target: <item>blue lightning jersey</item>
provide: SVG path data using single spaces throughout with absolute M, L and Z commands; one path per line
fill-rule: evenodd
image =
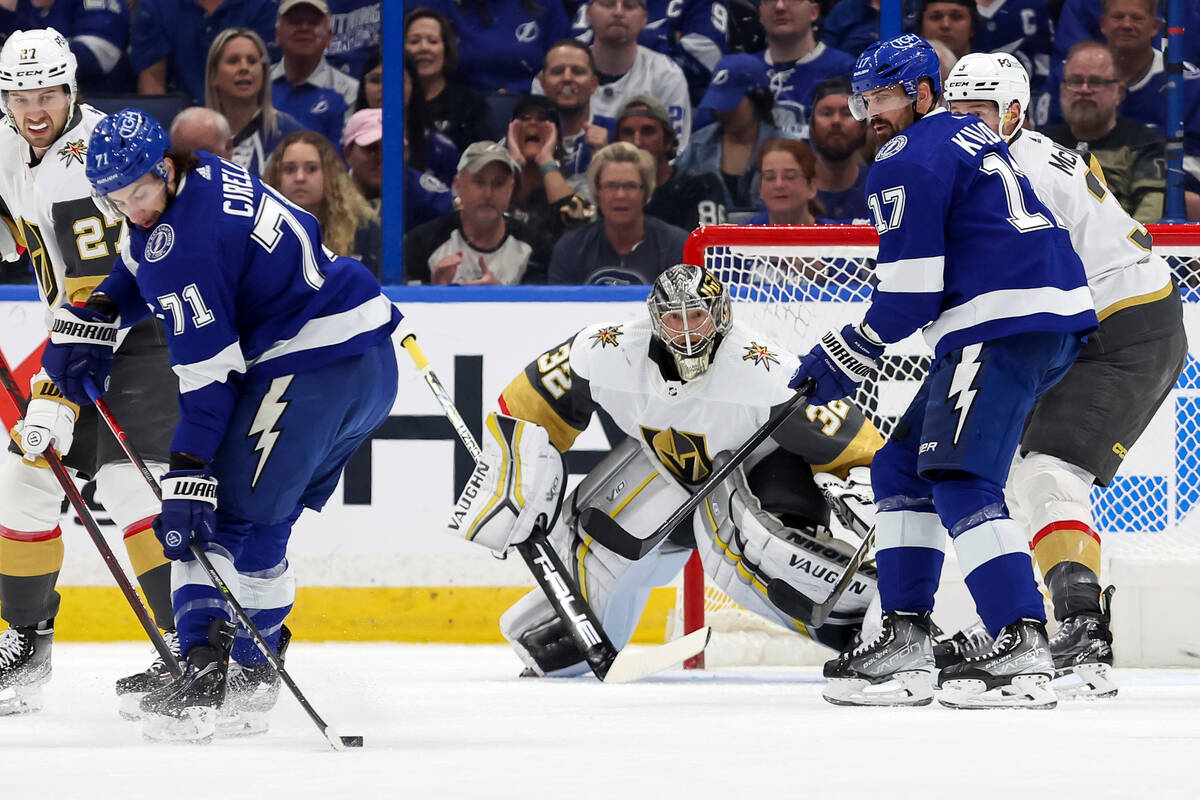
M 223 438 L 242 384 L 255 385 L 282 375 L 311 372 L 337 360 L 362 353 L 389 337 L 402 316 L 381 292 L 379 283 L 361 263 L 323 248 L 318 221 L 237 165 L 200 151 L 201 165 L 181 178 L 176 197 L 150 232 L 130 225 L 128 241 L 114 270 L 96 290 L 110 297 L 120 309 L 122 327 L 132 325 L 151 312 L 163 320 L 172 367 L 179 380 L 180 416 L 171 449 L 211 461 Z
M 980 16 L 980 23 L 971 40 L 973 51 L 991 53 L 1006 52 L 1018 57 L 1030 77 L 1031 89 L 1035 94 L 1042 90 L 1050 71 L 1050 56 L 1053 45 L 1054 30 L 1045 0 L 998 0 L 990 6 L 977 6 Z
M 879 150 L 867 179 L 867 200 L 880 240 L 876 270 L 878 283 L 864 321 L 887 343 L 896 342 L 921 328 L 937 359 L 956 348 L 1026 332 L 1085 332 L 1098 326 L 1084 269 L 1068 237 L 1016 167 L 1004 143 L 981 120 L 936 109 L 888 141 Z
M 784 137 L 800 140 L 809 139 L 808 122 L 814 89 L 819 82 L 831 77 L 849 78 L 855 63 L 855 57 L 820 42 L 808 55 L 794 62 L 773 63 L 767 49 L 757 55 L 763 62 L 775 103 L 772 113 L 774 123 Z

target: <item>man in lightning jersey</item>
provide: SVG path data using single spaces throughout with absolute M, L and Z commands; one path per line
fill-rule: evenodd
M 826 665 L 826 698 L 835 703 L 919 705 L 931 703 L 933 658 L 929 621 L 949 533 L 980 617 L 997 642 L 981 658 L 945 667 L 938 676 L 941 703 L 955 707 L 1052 707 L 1055 703 L 1042 597 L 1034 582 L 1025 528 L 1009 516 L 1003 491 L 1026 417 L 1034 404 L 1071 366 L 1086 334 L 1098 325 L 1084 271 L 1068 236 L 1017 169 L 1003 141 L 977 118 L 952 116 L 942 107 L 939 63 L 931 45 L 911 33 L 870 47 L 859 59 L 853 77 L 852 112 L 870 123 L 882 142 L 868 180 L 868 202 L 880 237 L 876 287 L 862 323 L 828 333 L 802 361 L 792 385 L 814 379 L 813 403 L 845 396 L 876 368 L 885 346 L 920 330 L 935 353 L 930 372 L 872 465 L 872 481 L 877 498 L 876 545 L 884 623 L 879 636 Z
M 96 496 L 122 531 L 128 555 L 150 608 L 171 645 L 175 644 L 168 563 L 150 529 L 158 502 L 91 408 L 81 410 L 55 388 L 42 371 L 31 382 L 31 402 L 0 462 L 0 612 L 10 627 L 0 635 L 0 714 L 36 709 L 41 686 L 50 678 L 53 623 L 61 601 L 55 587 L 64 556 L 59 520 L 64 494 L 41 454 L 52 446 L 75 473 L 96 481 Z M 48 308 L 85 299 L 113 267 L 123 223 L 98 209 L 83 170 L 89 135 L 104 113 L 76 101 L 76 60 L 65 38 L 52 28 L 13 32 L 0 53 L 0 100 L 6 120 L 0 127 L 0 197 L 12 218 L 7 220 L 31 258 L 40 295 Z M 169 450 L 169 433 L 178 416 L 162 328 L 151 319 L 128 332 L 116 354 L 109 403 L 127 421 L 129 437 L 159 475 L 164 472 Z M 148 670 L 117 681 L 123 715 L 134 712 L 140 696 L 170 677 L 160 658 Z
M 550 538 L 617 648 L 627 644 L 652 588 L 670 581 L 697 547 L 709 577 L 740 604 L 776 623 L 839 650 L 856 634 L 874 592 L 873 570 L 862 570 L 825 624 L 813 629 L 770 604 L 765 591 L 772 578 L 783 578 L 820 603 L 842 572 L 854 547 L 828 536 L 829 512 L 813 477 L 841 491 L 869 492 L 863 472 L 882 439 L 860 410 L 845 402 L 803 407 L 794 413 L 742 470 L 703 503 L 694 518 L 642 559 L 629 562 L 598 544 L 579 527 L 577 516 L 586 507 L 599 508 L 636 535 L 648 535 L 710 475 L 717 454 L 735 449 L 766 421 L 774 409 L 794 396 L 786 384 L 798 361 L 756 331 L 731 321 L 729 296 L 722 283 L 703 267 L 677 264 L 658 276 L 648 299 L 649 314 L 620 323 L 591 325 L 538 357 L 502 391 L 498 420 L 517 418 L 525 430 L 518 447 L 523 519 L 483 514 L 497 507 L 495 486 L 467 487 L 450 526 L 453 532 L 502 553 L 529 535 L 528 516 L 540 510 L 552 524 Z M 542 592 L 534 590 L 501 616 L 501 630 L 533 674 L 561 676 L 587 671 L 581 655 Z M 599 410 L 607 411 L 626 438 L 588 474 L 560 511 L 561 458 Z M 494 437 L 485 432 L 485 453 Z M 528 443 L 540 436 L 538 449 Z
M 1100 592 L 1100 538 L 1088 502 L 1091 485 L 1109 485 L 1128 451 L 1144 431 L 1181 372 L 1187 351 L 1181 300 L 1166 261 L 1151 252 L 1152 236 L 1126 213 L 1106 186 L 1096 158 L 1065 148 L 1021 125 L 1031 100 L 1028 74 L 1011 55 L 975 53 L 963 57 L 947 77 L 946 94 L 952 113 L 973 114 L 1006 139 L 1014 159 L 1041 198 L 1068 232 L 1085 268 L 1100 324 L 1065 377 L 1036 403 L 1021 440 L 1021 455 L 1009 475 L 1014 514 L 1028 526 L 1034 554 L 1052 599 L 1059 628 L 1049 642 L 1059 676 L 1074 672 L 1084 680 L 1070 692 L 1114 696 L 1117 688 L 1108 675 L 1112 657 L 1108 602 L 1111 590 Z
M 295 596 L 295 581 L 285 554 L 292 527 L 304 508 L 321 509 L 334 490 L 345 463 L 389 413 L 396 393 L 397 373 L 390 335 L 401 317 L 364 265 L 323 248 L 318 221 L 238 166 L 206 153 L 169 152 L 166 133 L 155 120 L 131 108 L 99 121 L 88 142 L 87 175 L 98 197 L 128 219 L 129 241 L 113 270 L 82 306 L 57 308 L 43 364 L 67 398 L 87 403 L 86 378 L 103 387 L 115 332 L 153 313 L 163 319 L 171 363 L 178 380 L 180 418 L 170 445 L 170 470 L 162 479 L 162 507 L 153 527 L 172 563 L 173 604 L 185 669 L 184 675 L 141 699 L 145 736 L 161 739 L 203 740 L 212 736 L 220 719 L 213 709 L 233 712 L 234 733 L 266 729 L 256 689 L 274 684 L 273 672 L 244 630 L 236 635 L 229 606 L 191 555 L 190 545 L 202 548 L 272 647 L 282 649 L 283 623 Z M 240 703 L 249 684 L 249 717 L 225 703 Z M 230 654 L 242 668 L 227 680 Z

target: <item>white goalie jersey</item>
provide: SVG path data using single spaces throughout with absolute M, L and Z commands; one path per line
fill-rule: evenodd
M 96 206 L 84 168 L 91 131 L 104 114 L 91 106 L 77 105 L 73 110 L 63 132 L 40 160 L 35 158 L 29 145 L 8 122 L 0 124 L 0 195 L 11 217 L 11 227 L 18 242 L 28 250 L 41 297 L 49 308 L 86 298 L 109 273 L 118 254 L 118 245 L 125 222 L 109 218 Z
M 1146 229 L 1127 214 L 1106 186 L 1101 168 L 1094 156 L 1063 147 L 1037 132 L 1023 130 L 1009 147 L 1020 168 L 1028 177 L 1039 198 L 1048 206 L 1062 226 L 1069 231 L 1072 244 L 1084 265 L 1096 312 L 1101 321 L 1119 309 L 1160 299 L 1170 293 L 1172 285 L 1168 264 L 1151 252 L 1152 238 Z

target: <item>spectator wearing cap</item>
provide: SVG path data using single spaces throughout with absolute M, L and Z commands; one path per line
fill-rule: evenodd
M 329 0 L 332 39 L 326 51 L 326 60 L 338 70 L 349 76 L 362 76 L 366 70 L 365 65 L 371 53 L 380 49 L 382 42 L 382 0 Z
M 723 58 L 715 71 L 712 83 L 700 105 L 701 109 L 711 111 L 717 121 L 695 132 L 689 146 L 679 157 L 675 165 L 677 170 L 715 173 L 721 178 L 726 190 L 726 211 L 731 215 L 756 210 L 762 205 L 755 186 L 757 174 L 757 156 L 762 143 L 781 134 L 772 121 L 773 98 L 760 58 L 747 54 L 733 54 Z
M 869 169 L 858 154 L 866 142 L 867 122 L 854 119 L 847 102 L 852 93 L 850 82 L 844 78 L 830 78 L 818 84 L 815 90 L 810 128 L 812 149 L 814 156 L 814 174 L 810 179 L 817 190 L 817 200 L 822 204 L 827 218 L 835 222 L 848 223 L 869 219 L 865 188 Z
M 759 189 L 765 209 L 742 224 L 749 225 L 800 225 L 829 224 L 834 221 L 824 217 L 824 208 L 817 198 L 817 189 L 815 184 L 816 162 L 811 148 L 806 143 L 785 139 L 772 139 L 765 143 L 759 152 L 758 163 L 760 174 Z
M 766 33 L 766 49 L 759 54 L 762 69 L 767 76 L 775 101 L 773 112 L 774 123 L 784 137 L 800 139 L 808 139 L 808 122 L 814 87 L 825 78 L 836 76 L 848 77 L 854 67 L 855 57 L 816 40 L 814 26 L 820 14 L 820 5 L 814 0 L 764 0 L 759 5 L 759 18 Z
M 404 54 L 414 62 L 418 78 L 418 86 L 424 100 L 422 116 L 425 127 L 444 135 L 462 151 L 473 142 L 488 139 L 490 126 L 484 98 L 479 92 L 447 77 L 456 70 L 458 61 L 456 38 L 449 21 L 444 15 L 426 8 L 417 8 L 405 17 Z M 381 82 L 383 73 L 380 66 L 377 73 Z M 382 59 L 373 53 L 372 61 L 377 58 Z M 366 77 L 374 74 L 369 70 Z
M 514 211 L 540 230 L 545 230 L 555 241 L 566 230 L 591 221 L 595 215 L 595 208 L 584 194 L 573 190 L 563 173 L 560 123 L 558 107 L 549 98 L 539 95 L 528 95 L 515 106 L 504 143 L 510 155 L 519 168 L 513 202 Z
M 68 41 L 69 47 L 77 62 L 76 81 L 81 92 L 125 93 L 133 90 L 133 79 L 126 54 L 130 36 L 130 10 L 125 2 L 50 2 L 34 0 L 0 2 L 0 42 L 12 31 L 46 28 L 54 28 Z
M 405 132 L 404 143 L 406 161 L 422 172 L 430 172 L 446 185 L 450 184 L 455 178 L 460 152 L 448 138 L 426 126 L 427 115 L 424 108 L 425 99 L 420 89 L 417 68 L 412 58 L 404 55 L 403 100 Z M 382 109 L 372 109 L 380 113 Z
M 342 130 L 358 91 L 358 80 L 334 68 L 326 61 L 325 53 L 331 39 L 329 8 L 325 0 L 284 0 L 280 3 L 276 26 L 276 40 L 281 52 L 281 60 L 271 68 L 272 99 L 276 108 L 289 113 L 308 129 L 320 132 L 332 142 L 340 142 Z
M 171 123 L 169 135 L 173 150 L 203 150 L 228 160 L 232 159 L 233 147 L 233 140 L 228 121 L 220 112 L 201 106 L 192 106 L 180 112 Z
M 413 229 L 404 239 L 405 280 L 410 283 L 477 285 L 544 283 L 549 251 L 549 241 L 524 222 L 507 215 L 519 167 L 506 147 L 491 141 L 480 141 L 472 144 L 463 152 L 454 181 L 458 210 Z
M 458 33 L 459 64 L 454 78 L 484 93 L 498 92 L 515 93 L 529 92 L 533 78 L 541 67 L 545 54 L 554 43 L 568 36 L 570 25 L 563 4 L 558 0 L 421 0 L 420 5 L 441 13 L 449 19 Z
M 382 193 L 382 111 L 378 109 L 367 109 L 353 113 L 344 130 L 342 141 L 343 157 L 349 167 L 349 174 L 361 194 L 378 210 Z M 414 164 L 409 156 L 411 143 L 405 143 L 406 163 L 420 174 L 424 172 L 424 164 Z
M 666 108 L 654 98 L 647 96 L 634 96 L 620 109 L 616 125 L 618 141 L 630 143 L 652 156 L 656 165 L 655 188 L 645 210 L 646 214 L 688 231 L 704 225 L 720 224 L 726 222 L 725 191 L 720 179 L 714 173 L 694 173 L 677 170 L 671 165 L 676 153 L 676 139 Z
M 217 0 L 138 0 L 134 14 L 131 37 L 130 56 L 131 67 L 137 76 L 137 91 L 143 94 L 160 94 L 176 90 L 186 92 L 196 104 L 205 104 L 207 77 L 206 62 L 214 40 L 230 28 L 250 28 L 264 41 L 273 40 L 275 33 L 276 3 L 271 0 L 242 0 L 238 2 L 221 2 Z
M 681 69 L 669 57 L 638 44 L 638 37 L 646 26 L 648 17 L 643 0 L 591 0 L 586 7 L 586 17 L 593 32 L 592 54 L 600 85 L 592 97 L 591 106 L 594 115 L 613 119 L 622 105 L 633 96 L 646 95 L 656 97 L 667 107 L 682 150 L 688 143 L 692 127 L 692 108 L 686 79 Z M 539 81 L 535 81 L 533 91 L 540 94 L 543 90 Z
M 591 99 L 599 84 L 590 48 L 576 39 L 564 39 L 556 44 L 546 55 L 544 66 L 538 77 L 545 95 L 557 108 L 562 147 L 562 171 L 572 189 L 586 196 L 590 191 L 587 187 L 586 173 L 593 153 L 606 145 L 614 136 L 614 123 L 612 119 L 595 115 L 591 109 Z
M 229 122 L 234 137 L 232 160 L 257 176 L 264 167 L 267 159 L 281 140 L 292 133 L 303 129 L 303 125 L 287 113 L 274 108 L 268 76 L 270 64 L 265 43 L 258 34 L 248 28 L 229 28 L 213 39 L 206 65 L 206 106 L 223 114 Z
M 626 142 L 616 142 L 600 150 L 593 159 L 588 174 L 593 196 L 597 197 L 601 218 L 593 223 L 566 233 L 554 247 L 550 263 L 548 283 L 555 284 L 647 285 L 671 265 L 680 263 L 687 232 L 644 214 L 644 208 L 655 188 L 655 163 L 649 154 Z

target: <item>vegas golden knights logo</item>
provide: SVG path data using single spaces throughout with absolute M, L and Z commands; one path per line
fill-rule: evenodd
M 34 274 L 41 287 L 48 304 L 52 306 L 57 305 L 59 287 L 38 225 L 22 218 L 18 222 L 33 269 Z
M 698 294 L 702 297 L 715 297 L 720 295 L 722 290 L 722 284 L 713 274 L 706 271 L 702 279 L 698 288 Z
M 680 431 L 670 428 L 663 430 L 640 425 L 643 438 L 653 451 L 660 462 L 685 485 L 699 485 L 708 477 L 712 469 L 712 460 L 707 451 L 706 437 L 702 434 Z

